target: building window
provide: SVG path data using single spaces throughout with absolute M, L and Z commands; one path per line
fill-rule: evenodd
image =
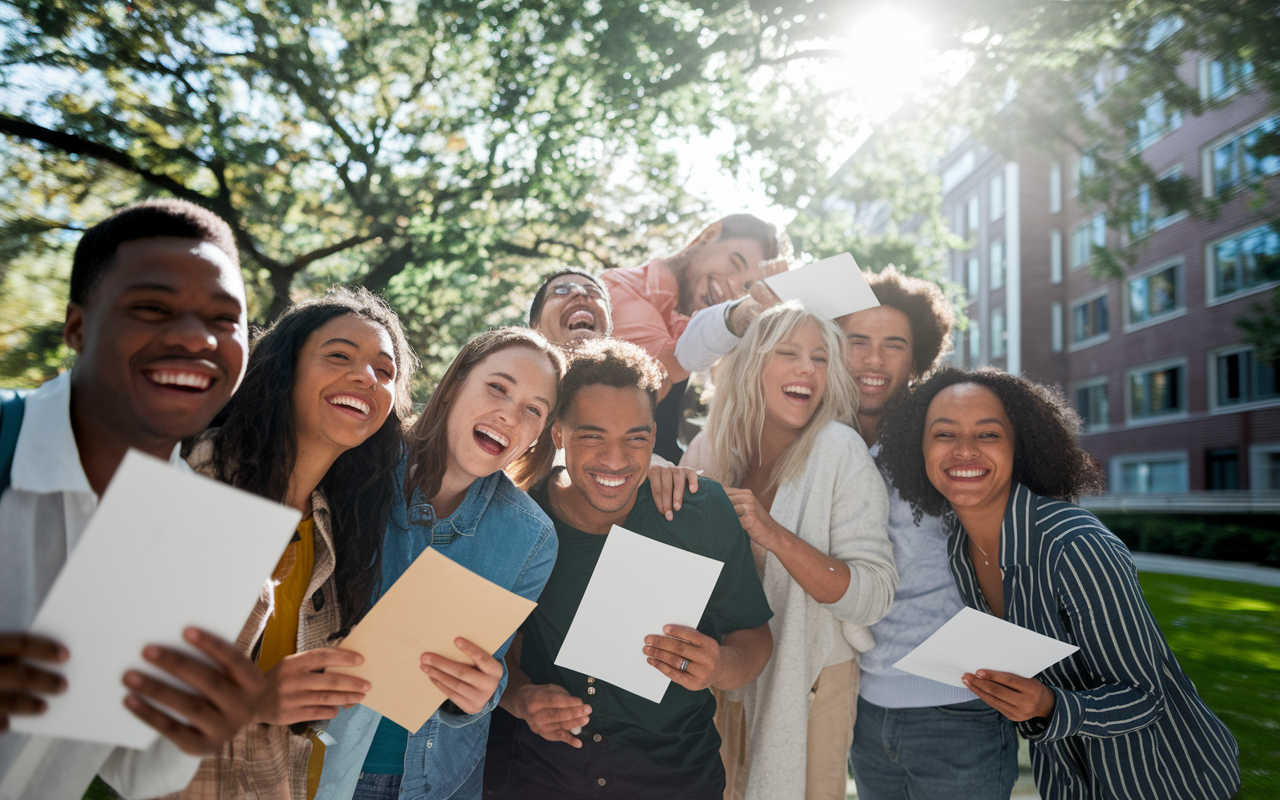
M 1239 467 L 1240 461 L 1238 448 L 1214 448 L 1206 450 L 1206 467 L 1207 489 L 1217 491 L 1232 491 L 1240 489 L 1240 472 Z
M 980 262 L 978 257 L 974 256 L 968 259 L 967 264 L 967 280 L 966 287 L 969 298 L 972 298 L 978 295 L 980 288 Z
M 1265 155 L 1260 157 L 1254 154 L 1260 139 L 1275 132 L 1280 125 L 1280 115 L 1265 120 L 1252 128 L 1213 147 L 1209 161 L 1210 173 L 1210 185 L 1215 193 L 1226 192 L 1240 185 L 1253 183 L 1263 178 L 1280 172 L 1280 155 Z
M 1064 321 L 1063 306 L 1060 302 L 1055 302 L 1051 304 L 1051 344 L 1052 352 L 1058 353 L 1062 352 L 1064 346 L 1063 325 Z
M 1103 214 L 1097 213 L 1090 220 L 1073 230 L 1071 240 L 1071 269 L 1078 269 L 1091 261 L 1093 246 L 1104 247 L 1106 243 L 1106 229 L 1105 218 Z
M 1250 486 L 1253 490 L 1268 491 L 1280 491 L 1280 442 L 1250 446 Z
M 1054 214 L 1062 212 L 1062 167 L 1061 162 L 1055 162 L 1050 166 L 1049 183 L 1049 212 Z
M 1263 362 L 1255 358 L 1255 350 L 1244 349 L 1215 355 L 1216 405 L 1220 407 L 1280 399 L 1280 389 L 1277 385 L 1277 364 Z
M 1185 457 L 1166 457 L 1137 460 L 1124 459 L 1119 461 L 1118 466 L 1119 487 L 1121 492 L 1127 494 L 1168 493 L 1179 493 L 1188 491 L 1188 478 L 1187 461 Z
M 975 239 L 978 233 L 980 221 L 980 211 L 979 198 L 976 194 L 968 200 L 967 207 L 966 224 L 967 222 L 966 235 L 966 239 Z
M 992 290 L 998 289 L 1004 286 L 1006 271 L 1005 242 L 1002 238 L 991 243 L 989 264 L 990 272 L 990 286 Z
M 1062 282 L 1062 267 L 1063 263 L 1062 254 L 1062 235 L 1061 231 L 1057 229 L 1050 230 L 1050 253 L 1051 281 L 1054 285 Z
M 990 198 L 990 219 L 994 221 L 1004 216 L 1005 210 L 1005 183 L 1003 171 L 995 176 L 991 178 L 989 186 Z
M 1184 412 L 1186 408 L 1185 393 L 1183 386 L 1185 367 L 1181 365 L 1176 365 L 1147 370 L 1140 370 L 1129 373 L 1129 419 L 1138 420 L 1155 418 Z
M 1254 68 L 1252 63 L 1237 56 L 1219 60 L 1201 60 L 1200 67 L 1201 95 L 1203 99 L 1220 100 L 1232 95 L 1247 84 L 1253 78 Z
M 1209 248 L 1214 285 L 1214 297 L 1221 297 L 1248 290 L 1280 279 L 1280 235 L 1269 225 L 1263 225 L 1213 245 Z
M 1142 184 L 1131 198 L 1133 213 L 1129 226 L 1130 234 L 1135 238 L 1140 238 L 1155 230 L 1160 230 L 1187 216 L 1185 211 L 1172 213 L 1160 202 L 1157 194 L 1150 184 Z M 1177 181 L 1181 179 L 1182 170 L 1180 164 L 1159 177 L 1161 181 Z
M 1084 424 L 1087 431 L 1094 431 L 1108 427 L 1109 407 L 1107 395 L 1107 384 L 1105 379 L 1097 382 L 1078 387 L 1075 393 L 1075 400 L 1076 410 Z
M 968 332 L 968 345 L 969 367 L 977 366 L 980 362 L 981 357 L 979 324 L 977 320 L 971 320 Z
M 1108 331 L 1108 318 L 1106 304 L 1106 296 L 1102 295 L 1075 305 L 1072 309 L 1072 342 L 1078 344 L 1105 335 Z
M 1145 323 L 1181 308 L 1181 301 L 1179 289 L 1179 265 L 1175 264 L 1160 270 L 1128 281 L 1127 302 L 1128 323 L 1133 324 Z
M 1096 174 L 1096 159 L 1092 153 L 1084 153 L 1075 163 L 1072 172 L 1072 177 L 1071 196 L 1077 196 L 1085 182 Z
M 1143 115 L 1138 119 L 1132 133 L 1130 144 L 1131 151 L 1139 151 L 1145 149 L 1169 133 L 1179 128 L 1182 123 L 1181 112 L 1170 105 L 1164 97 L 1163 93 L 1156 93 L 1145 102 Z
M 996 308 L 991 311 L 990 327 L 991 345 L 991 358 L 998 358 L 1006 355 L 1007 339 L 1005 312 L 1003 308 Z

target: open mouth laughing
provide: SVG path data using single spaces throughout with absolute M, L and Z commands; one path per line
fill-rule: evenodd
M 581 331 L 586 331 L 595 332 L 597 329 L 597 322 L 595 313 L 590 310 L 583 308 L 578 308 L 570 313 L 566 321 L 565 326 L 570 332 Z
M 618 492 L 624 488 L 632 478 L 634 473 L 620 474 L 610 474 L 593 472 L 589 472 L 590 476 L 597 485 L 604 490 L 606 494 L 613 494 Z
M 950 478 L 960 480 L 974 480 L 984 478 L 991 470 L 973 465 L 965 465 L 950 468 L 944 471 Z
M 142 370 L 144 377 L 152 384 L 166 389 L 184 393 L 197 394 L 208 391 L 215 381 L 215 377 L 208 372 L 178 367 L 160 367 Z
M 793 400 L 804 403 L 811 402 L 814 390 L 810 384 L 796 383 L 784 384 L 782 388 L 784 395 Z
M 876 374 L 862 374 L 857 376 L 856 381 L 859 387 L 874 391 L 879 390 L 889 385 L 890 380 L 887 376 Z
M 371 403 L 355 395 L 347 393 L 342 393 L 327 397 L 326 401 L 343 412 L 366 419 L 371 415 L 372 409 Z
M 480 424 L 473 429 L 473 438 L 479 447 L 489 455 L 497 456 L 506 451 L 510 443 L 510 439 L 500 431 L 490 425 Z

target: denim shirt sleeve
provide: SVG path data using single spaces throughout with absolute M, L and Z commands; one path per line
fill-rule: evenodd
M 553 526 L 548 520 L 538 538 L 540 544 L 531 552 L 517 580 L 511 587 L 511 591 L 527 599 L 536 600 L 540 595 L 551 573 L 558 551 L 558 543 Z M 504 657 L 514 638 L 514 633 L 493 655 L 503 665 L 503 673 L 495 692 L 481 710 L 474 714 L 463 714 L 450 712 L 443 707 L 437 712 L 443 724 L 453 728 L 465 727 L 493 711 L 507 686 L 508 675 Z

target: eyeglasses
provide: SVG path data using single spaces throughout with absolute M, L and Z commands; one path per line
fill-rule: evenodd
M 550 290 L 553 295 L 562 297 L 567 296 L 576 290 L 581 292 L 588 297 L 593 299 L 602 300 L 604 296 L 603 292 L 598 286 L 588 283 L 580 283 L 572 281 L 565 281 L 555 285 Z

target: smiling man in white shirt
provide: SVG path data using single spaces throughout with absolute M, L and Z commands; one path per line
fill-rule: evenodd
M 46 696 L 65 690 L 65 680 L 39 665 L 93 656 L 24 633 L 95 511 L 98 501 L 129 447 L 185 467 L 178 454 L 179 441 L 202 431 L 230 397 L 242 379 L 247 351 L 246 305 L 234 237 L 226 223 L 207 210 L 183 201 L 166 200 L 130 206 L 87 231 L 75 251 L 64 336 L 78 355 L 74 367 L 27 397 L 7 488 L 0 497 L 0 710 L 0 800 L 79 798 L 97 773 L 127 798 L 153 797 L 182 789 L 192 778 L 201 756 L 214 752 L 245 724 L 264 683 L 255 666 L 228 642 L 195 629 L 184 630 L 184 639 L 211 659 L 207 663 L 165 648 L 148 646 L 140 656 L 195 690 L 180 690 L 132 670 L 123 677 L 129 709 L 162 734 L 156 744 L 144 752 L 73 740 L 8 732 L 10 715 L 43 713 Z

